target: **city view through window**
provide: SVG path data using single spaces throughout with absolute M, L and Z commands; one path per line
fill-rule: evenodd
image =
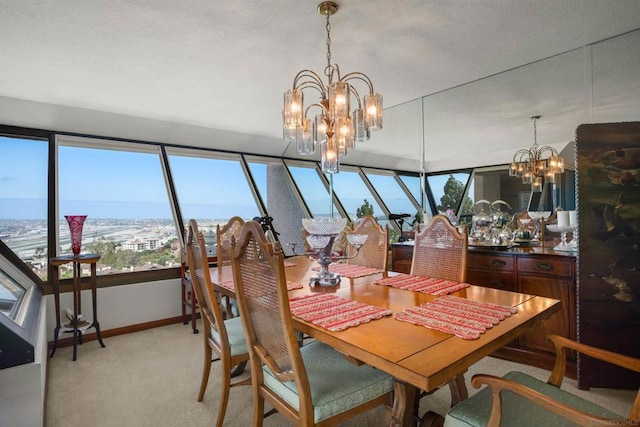
M 179 210 L 184 224 L 194 217 L 207 242 L 210 256 L 215 256 L 216 225 L 225 225 L 233 215 L 249 220 L 262 216 L 258 196 L 267 210 L 274 210 L 274 226 L 287 241 L 281 241 L 286 252 L 286 243 L 300 235 L 300 218 L 286 218 L 294 211 L 303 216 L 302 206 L 285 208 L 275 203 L 297 203 L 295 198 L 270 197 L 288 192 L 280 186 L 287 184 L 279 170 L 286 167 L 312 216 L 330 215 L 331 204 L 327 188 L 321 183 L 314 162 L 278 165 L 279 159 L 261 161 L 254 155 L 244 170 L 242 155 L 173 147 L 166 148 L 166 161 L 160 145 L 130 143 L 59 135 L 56 142 L 57 164 L 56 172 L 57 218 L 56 230 L 48 230 L 48 140 L 0 135 L 0 239 L 43 279 L 47 280 L 48 258 L 72 253 L 69 228 L 64 215 L 86 215 L 82 236 L 82 253 L 97 253 L 102 255 L 97 267 L 99 275 L 144 271 L 179 267 L 183 260 L 178 224 L 174 217 Z M 420 187 L 418 177 L 401 176 L 399 182 L 392 171 L 368 170 L 360 177 L 357 167 L 334 176 L 335 192 L 351 221 L 357 220 L 356 211 L 365 203 L 371 203 L 377 220 L 388 223 L 386 212 L 414 214 L 420 209 L 415 199 Z M 48 254 L 49 235 L 56 236 L 57 253 Z M 363 180 L 365 175 L 376 194 L 372 194 Z M 70 277 L 72 272 L 61 269 L 62 277 Z M 384 210 L 376 201 L 384 202 Z M 401 189 L 400 182 L 409 190 Z M 270 163 L 273 173 L 267 171 Z

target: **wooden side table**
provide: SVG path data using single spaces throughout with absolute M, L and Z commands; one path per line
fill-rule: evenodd
M 53 269 L 52 280 L 54 293 L 56 316 L 56 326 L 54 330 L 54 340 L 50 358 L 54 355 L 58 342 L 58 337 L 60 333 L 73 332 L 73 360 L 76 361 L 78 341 L 82 345 L 82 335 L 88 328 L 95 327 L 97 338 L 102 348 L 106 347 L 102 340 L 101 332 L 97 316 L 96 283 L 97 261 L 102 257 L 98 254 L 81 254 L 79 255 L 68 255 L 50 258 L 49 262 Z M 74 319 L 61 326 L 59 267 L 68 263 L 73 263 L 73 301 Z M 82 264 L 89 264 L 91 271 L 90 276 L 86 277 L 91 288 L 92 296 L 93 320 L 88 319 L 83 322 L 78 322 L 78 315 L 82 313 L 81 304 L 81 295 L 83 279 L 81 268 Z

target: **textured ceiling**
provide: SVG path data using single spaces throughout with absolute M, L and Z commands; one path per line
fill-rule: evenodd
M 291 85 L 296 72 L 306 67 L 321 73 L 326 64 L 325 21 L 316 11 L 317 2 L 308 0 L 271 1 L 129 0 L 88 1 L 0 0 L 0 96 L 120 114 L 276 138 L 281 138 L 282 93 Z M 340 10 L 332 19 L 332 53 L 342 72 L 363 71 L 373 80 L 375 90 L 383 94 L 386 108 L 640 28 L 640 0 L 342 0 Z

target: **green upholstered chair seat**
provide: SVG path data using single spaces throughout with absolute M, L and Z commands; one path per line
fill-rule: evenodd
M 230 346 L 230 355 L 233 356 L 239 355 L 248 352 L 248 348 L 246 343 L 241 318 L 238 316 L 224 321 Z M 220 346 L 220 340 L 218 332 L 213 328 L 211 328 L 212 339 Z
M 566 419 L 547 410 L 509 391 L 502 391 L 502 414 L 501 425 L 508 426 L 574 426 L 575 424 Z M 572 394 L 523 373 L 515 371 L 507 374 L 503 377 L 526 386 L 569 406 L 603 417 L 615 419 L 624 419 L 621 416 Z M 449 410 L 445 418 L 445 427 L 464 426 L 486 426 L 489 419 L 492 406 L 491 390 L 487 387 Z
M 357 366 L 349 362 L 339 353 L 325 344 L 315 341 L 300 348 L 309 380 L 314 410 L 314 419 L 316 423 L 335 415 L 389 392 L 393 389 L 393 380 L 391 376 L 367 365 Z M 294 381 L 283 383 L 277 380 L 269 368 L 263 365 L 264 382 L 267 386 L 286 400 L 293 407 L 299 410 L 299 399 L 296 386 Z

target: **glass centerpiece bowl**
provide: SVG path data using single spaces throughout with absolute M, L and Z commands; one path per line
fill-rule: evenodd
M 304 228 L 309 235 L 306 239 L 310 246 L 321 268 L 318 275 L 310 278 L 310 285 L 314 287 L 317 286 L 337 286 L 340 282 L 340 275 L 329 271 L 329 264 L 336 261 L 344 259 L 348 259 L 348 257 L 333 253 L 332 249 L 335 239 L 344 229 L 347 223 L 347 218 L 333 218 L 322 217 L 318 218 L 305 218 L 301 220 Z M 352 246 L 358 251 L 362 247 L 368 236 L 363 234 L 348 234 L 347 239 Z
M 529 211 L 528 214 L 530 218 L 534 221 L 535 227 L 535 234 L 532 240 L 536 241 L 540 241 L 541 231 L 542 227 L 541 226 L 543 221 L 544 221 L 550 217 L 551 213 L 550 211 Z
M 577 244 L 568 243 L 566 235 L 569 232 L 574 232 L 577 228 L 577 224 L 571 225 L 561 226 L 553 224 L 549 224 L 546 226 L 549 231 L 561 233 L 561 243 L 553 248 L 556 251 L 577 251 Z

